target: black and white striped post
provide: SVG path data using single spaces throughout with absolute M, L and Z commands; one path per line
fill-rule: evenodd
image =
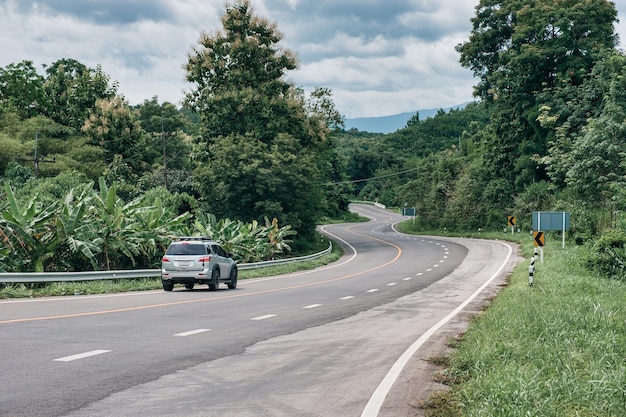
M 534 281 L 534 277 L 535 261 L 537 257 L 538 248 L 535 248 L 533 257 L 531 259 L 531 263 L 529 267 L 529 276 L 528 278 L 529 282 L 529 286 L 533 286 Z

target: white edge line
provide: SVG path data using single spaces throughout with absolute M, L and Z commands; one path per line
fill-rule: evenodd
M 348 259 L 343 262 L 339 263 L 335 263 L 310 270 L 303 271 L 280 275 L 268 277 L 261 277 L 252 279 L 240 280 L 239 285 L 244 285 L 280 279 L 309 274 L 318 272 L 324 270 L 335 268 L 346 264 L 354 260 L 358 254 L 357 249 L 344 240 L 333 234 L 329 232 L 322 226 L 320 229 L 327 235 L 333 238 L 342 242 L 346 245 L 353 251 L 353 255 Z
M 454 310 L 442 319 L 419 338 L 401 355 L 388 372 L 375 391 L 362 412 L 361 417 L 377 417 L 385 399 L 391 388 L 410 359 L 425 342 L 438 330 L 442 327 L 462 310 L 482 292 L 501 272 L 510 259 L 512 253 L 512 249 L 510 245 L 495 241 L 498 243 L 507 246 L 509 250 L 505 260 L 497 271 L 480 287 L 468 298 Z
M 68 362 L 89 357 L 105 353 L 111 352 L 111 350 L 95 350 L 93 351 L 87 352 L 70 356 L 54 359 L 54 361 L 67 362 Z

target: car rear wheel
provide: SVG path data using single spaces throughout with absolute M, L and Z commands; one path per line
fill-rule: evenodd
M 228 284 L 228 288 L 231 289 L 236 289 L 237 285 L 238 273 L 236 266 L 233 266 L 230 273 L 230 280 Z
M 174 283 L 170 281 L 171 282 L 163 282 L 163 289 L 166 291 L 172 291 L 174 287 Z
M 185 284 L 185 288 L 189 290 L 192 290 L 194 288 L 194 284 Z
M 215 291 L 218 289 L 219 285 L 219 270 L 217 269 L 213 269 L 211 280 L 208 285 L 210 291 Z

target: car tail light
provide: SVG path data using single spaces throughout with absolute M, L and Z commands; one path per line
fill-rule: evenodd
M 205 257 L 200 257 L 198 260 L 198 262 L 206 263 L 210 262 L 211 258 L 210 256 L 203 256 Z
M 163 257 L 162 260 L 162 262 L 170 262 L 169 258 L 165 257 Z

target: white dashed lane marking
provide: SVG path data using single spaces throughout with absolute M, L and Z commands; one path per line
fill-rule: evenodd
M 111 352 L 111 350 L 93 350 L 95 351 L 91 351 L 83 353 L 70 356 L 62 357 L 63 358 L 54 359 L 54 361 L 67 362 L 82 359 L 101 354 Z
M 269 315 L 265 315 L 253 318 L 250 320 L 255 320 L 260 321 L 258 320 L 263 320 L 271 318 L 276 317 L 276 315 L 270 314 Z
M 82 354 L 65 357 L 66 358 L 54 359 L 57 361 L 69 361 L 83 358 L 103 353 L 109 352 L 111 351 L 100 350 L 88 352 Z M 210 331 L 210 329 L 198 329 L 176 334 L 174 336 L 184 337 Z M 260 321 L 278 316 L 274 314 L 269 314 L 252 318 L 251 320 Z M 432 268 L 437 268 L 448 256 L 449 252 L 446 247 L 436 243 L 438 245 L 445 249 L 445 255 L 442 260 L 439 261 L 439 264 L 435 264 Z M 310 304 L 312 305 L 303 306 L 302 309 L 312 309 L 323 306 L 321 304 Z M 340 298 L 340 300 L 347 300 L 355 298 L 355 296 L 345 296 Z M 380 290 L 376 288 L 365 291 L 368 293 L 378 292 Z M 396 281 L 387 284 L 387 286 L 393 286 L 397 285 Z M 407 277 L 402 279 L 404 281 L 408 281 L 412 279 L 412 277 Z M 418 276 L 422 276 L 425 272 L 420 272 L 415 274 Z M 434 269 L 430 268 L 425 271 L 430 272 Z
M 173 335 L 176 336 L 183 337 L 197 334 L 210 331 L 210 329 L 195 329 L 197 330 L 193 330 L 176 334 Z

